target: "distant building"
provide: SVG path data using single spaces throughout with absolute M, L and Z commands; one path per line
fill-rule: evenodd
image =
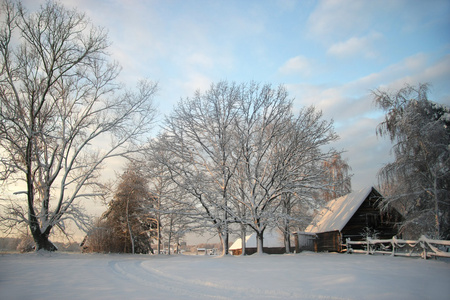
M 283 234 L 278 230 L 271 230 L 273 231 L 265 230 L 263 237 L 263 252 L 267 254 L 280 254 L 285 253 L 285 247 L 284 243 Z M 252 233 L 254 234 L 247 235 L 245 239 L 246 241 L 245 245 L 246 247 L 246 254 L 249 255 L 253 254 L 257 252 L 256 233 Z M 232 255 L 242 255 L 242 240 L 243 239 L 239 238 L 230 246 L 229 250 Z

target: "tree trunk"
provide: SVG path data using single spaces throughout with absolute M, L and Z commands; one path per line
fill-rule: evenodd
M 135 252 L 134 239 L 133 237 L 131 228 L 129 220 L 129 214 L 128 210 L 129 206 L 129 199 L 127 199 L 126 213 L 126 217 L 128 229 L 129 232 L 132 250 L 132 254 L 136 253 Z
M 224 255 L 228 255 L 229 253 L 229 230 L 228 225 L 229 227 L 228 220 L 228 203 L 227 199 L 226 190 L 224 189 L 223 193 L 224 209 L 225 207 L 224 216 L 224 245 Z
M 35 250 L 37 251 L 41 250 L 52 251 L 56 251 L 58 250 L 56 246 L 48 239 L 49 234 L 45 233 L 41 233 L 39 226 L 35 227 L 36 226 L 30 226 L 31 231 L 35 244 Z M 49 232 L 50 230 L 51 229 L 47 230 Z
M 168 255 L 172 254 L 171 253 L 171 242 L 172 236 L 173 220 L 173 215 L 170 215 L 169 231 L 168 238 Z
M 42 232 L 33 206 L 34 200 L 34 186 L 32 182 L 32 176 L 27 174 L 28 186 L 28 194 L 27 192 L 28 200 L 28 209 L 29 227 L 35 243 L 35 250 L 37 251 L 41 250 L 52 251 L 58 251 L 57 247 L 50 241 L 49 241 L 48 237 L 52 228 L 51 225 L 47 227 L 45 232 Z M 31 174 L 31 166 L 29 169 Z
M 158 197 L 158 210 L 156 215 L 157 227 L 157 253 L 158 255 L 161 254 L 161 228 L 160 223 L 161 219 L 160 212 L 160 197 Z
M 284 238 L 285 250 L 286 253 L 290 253 L 290 249 L 291 247 L 290 243 L 289 224 L 290 226 L 289 218 L 291 214 L 291 205 L 290 196 L 286 195 L 285 194 L 284 205 L 285 209 L 285 213 L 286 217 L 284 221 L 284 230 L 283 234 Z
M 56 251 L 58 250 L 56 246 L 48 239 L 48 236 L 42 235 L 40 235 L 38 241 L 35 240 L 36 246 L 36 251 L 40 250 L 53 251 L 51 252 Z
M 242 255 L 246 256 L 246 230 L 245 225 L 242 225 L 241 233 L 242 249 Z
M 225 242 L 222 230 L 222 228 L 220 226 L 216 229 L 218 230 L 218 234 L 220 241 L 220 242 L 222 246 L 222 255 L 225 255 Z
M 263 254 L 263 231 L 259 232 L 256 232 L 256 236 L 257 250 L 257 254 Z
M 177 236 L 176 241 L 176 253 L 179 254 L 180 252 L 180 240 L 179 236 Z
M 287 226 L 284 231 L 284 237 L 285 251 L 286 253 L 290 253 L 291 246 L 290 241 L 290 235 L 288 230 L 289 230 Z
M 224 241 L 223 240 L 224 252 L 223 250 L 224 255 L 228 255 L 229 253 L 229 238 L 228 225 L 226 222 L 225 226 Z
M 434 188 L 433 194 L 434 202 L 434 207 L 435 213 L 434 211 L 435 217 L 436 237 L 436 239 L 441 239 L 440 225 L 439 212 L 439 204 L 438 191 L 437 180 L 437 176 L 436 172 L 432 172 L 434 179 L 434 184 L 433 188 Z

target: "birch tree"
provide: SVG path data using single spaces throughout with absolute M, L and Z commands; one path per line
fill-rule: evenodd
M 120 67 L 115 63 L 111 63 L 106 52 L 109 44 L 105 30 L 92 25 L 83 14 L 75 10 L 67 10 L 60 4 L 48 1 L 36 13 L 30 13 L 18 2 L 3 1 L 1 10 L 0 47 L 0 150 L 1 156 L 0 175 L 2 179 L 24 187 L 3 210 L 7 212 L 2 215 L 2 225 L 11 228 L 21 223 L 28 226 L 36 244 L 36 249 L 57 250 L 48 238 L 55 227 L 64 230 L 65 223 L 70 219 L 83 228 L 79 200 L 94 197 L 100 187 L 99 170 L 109 158 L 129 155 L 138 150 L 139 138 L 148 133 L 155 113 L 152 101 L 157 85 L 148 81 L 140 82 L 136 91 L 123 92 L 116 80 Z M 25 194 L 25 205 L 21 206 L 20 197 Z
M 388 136 L 393 144 L 392 151 L 394 155 L 394 162 L 386 164 L 379 172 L 379 182 L 385 192 L 384 208 L 394 206 L 404 215 L 405 221 L 402 225 L 402 230 L 408 232 L 415 237 L 426 234 L 432 237 L 448 239 L 450 235 L 450 147 L 450 108 L 433 102 L 428 99 L 429 84 L 420 84 L 416 87 L 408 85 L 392 93 L 380 89 L 373 92 L 374 100 L 377 105 L 386 112 L 385 119 L 377 128 L 377 133 L 381 136 Z

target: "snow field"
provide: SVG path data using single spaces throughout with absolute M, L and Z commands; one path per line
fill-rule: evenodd
M 176 255 L 171 256 L 79 254 L 53 253 L 33 253 L 0 255 L 0 299 L 138 299 L 449 299 L 450 291 L 450 263 L 443 261 L 427 260 L 398 257 L 358 255 L 305 253 L 288 255 L 256 255 L 244 257 L 223 257 Z

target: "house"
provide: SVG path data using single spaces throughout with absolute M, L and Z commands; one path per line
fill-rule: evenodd
M 263 237 L 263 252 L 267 254 L 280 254 L 285 253 L 285 247 L 284 243 L 283 234 L 278 230 L 271 230 L 273 231 L 265 230 Z M 249 255 L 253 254 L 257 252 L 256 233 L 252 233 L 254 234 L 247 235 L 245 239 L 246 241 L 245 245 L 246 247 L 246 254 Z M 232 255 L 242 255 L 242 240 L 243 239 L 239 238 L 228 248 Z
M 298 232 L 295 236 L 295 241 L 296 251 L 309 250 L 319 252 L 324 251 L 343 252 L 342 244 L 349 238 L 354 241 L 365 240 L 367 236 L 371 237 L 375 236 L 380 239 L 389 239 L 398 234 L 397 225 L 402 217 L 394 208 L 389 211 L 382 211 L 379 207 L 379 202 L 382 198 L 381 194 L 374 188 L 370 187 L 346 195 L 332 200 L 316 215 L 311 223 L 304 232 Z

